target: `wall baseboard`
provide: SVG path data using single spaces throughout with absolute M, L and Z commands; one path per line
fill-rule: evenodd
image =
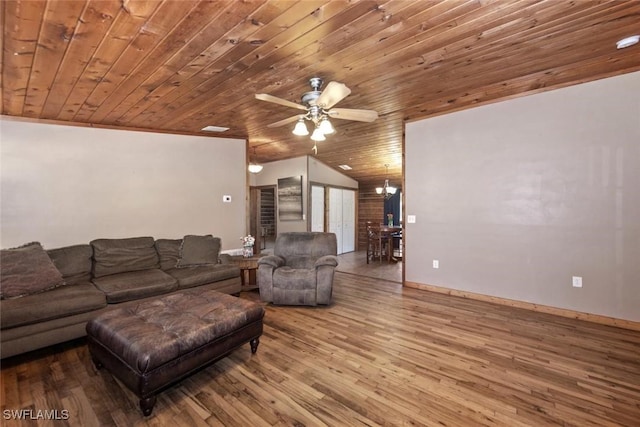
M 640 322 L 581 312 L 576 311 L 509 299 L 453 289 L 438 286 L 405 281 L 404 286 L 417 289 L 475 300 L 513 307 L 525 309 L 538 312 L 587 321 L 604 325 L 617 327 L 636 331 L 640 331 Z

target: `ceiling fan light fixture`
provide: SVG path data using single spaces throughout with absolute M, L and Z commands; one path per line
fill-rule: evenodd
M 324 133 L 321 131 L 320 127 L 316 127 L 311 137 L 312 140 L 317 142 L 326 140 Z
M 292 132 L 295 135 L 300 136 L 304 136 L 309 135 L 309 132 L 304 122 L 304 118 L 300 118 L 297 122 Z
M 335 130 L 331 123 L 326 116 L 320 122 L 319 126 L 318 127 L 323 134 L 326 135 L 331 134 L 335 132 Z
M 335 129 L 329 119 L 331 117 L 343 120 L 349 120 L 363 122 L 372 122 L 378 118 L 378 112 L 371 110 L 339 108 L 332 107 L 350 94 L 351 90 L 343 83 L 332 81 L 321 91 L 323 80 L 318 77 L 314 77 L 309 80 L 312 90 L 302 94 L 301 103 L 296 103 L 264 93 L 255 94 L 256 99 L 281 105 L 305 111 L 304 115 L 299 114 L 267 125 L 269 128 L 281 126 L 296 122 L 292 132 L 295 136 L 309 136 L 309 130 L 304 122 L 307 120 L 313 123 L 313 132 L 310 139 L 314 141 L 313 151 L 317 154 L 317 147 L 315 143 L 326 140 L 325 136 L 335 133 Z

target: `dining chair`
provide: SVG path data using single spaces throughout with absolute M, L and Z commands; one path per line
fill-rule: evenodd
M 367 248 L 366 261 L 368 265 L 371 260 L 375 260 L 376 256 L 381 264 L 385 247 L 388 252 L 389 237 L 381 231 L 380 225 L 368 220 L 366 223 L 367 235 Z

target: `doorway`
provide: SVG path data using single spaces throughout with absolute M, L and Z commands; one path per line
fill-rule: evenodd
M 311 232 L 325 232 L 325 187 L 318 185 L 311 185 Z
M 311 184 L 310 209 L 311 215 L 310 230 L 316 232 L 330 232 L 336 234 L 337 244 L 337 253 L 340 254 L 355 251 L 356 197 L 356 191 L 351 189 L 340 188 L 322 184 Z
M 353 190 L 330 187 L 328 199 L 329 200 L 328 213 L 328 231 L 336 234 L 337 240 L 337 253 L 340 254 L 354 251 L 355 249 L 355 191 Z
M 276 204 L 276 185 L 271 186 L 251 187 L 250 192 L 250 232 L 256 239 L 255 249 L 257 253 L 264 251 L 272 251 L 275 245 L 275 240 L 277 235 Z

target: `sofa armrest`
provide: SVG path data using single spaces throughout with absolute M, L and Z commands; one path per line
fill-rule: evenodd
M 265 302 L 273 302 L 273 275 L 275 270 L 285 264 L 285 260 L 279 256 L 271 255 L 258 258 L 257 282 L 259 287 L 260 299 Z
M 266 265 L 270 266 L 275 269 L 276 268 L 283 266 L 285 264 L 285 260 L 282 258 L 278 256 L 274 255 L 269 255 L 267 256 L 261 257 L 258 261 L 258 268 L 262 265 Z
M 233 263 L 231 255 L 224 253 L 226 254 L 220 254 L 218 258 L 219 262 L 219 264 L 231 264 Z
M 317 268 L 321 266 L 329 266 L 336 267 L 338 264 L 338 260 L 336 256 L 330 255 L 326 255 L 321 257 L 315 262 L 314 267 Z

